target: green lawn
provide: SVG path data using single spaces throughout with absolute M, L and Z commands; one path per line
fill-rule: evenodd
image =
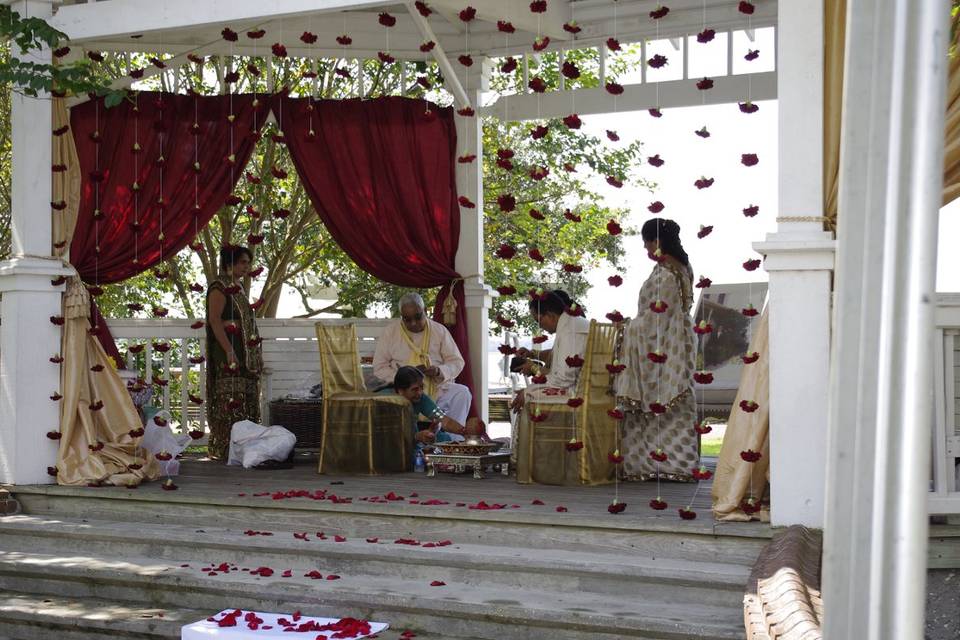
M 723 440 L 722 436 L 720 437 L 712 437 L 708 435 L 701 438 L 701 455 L 715 457 L 719 455 Z

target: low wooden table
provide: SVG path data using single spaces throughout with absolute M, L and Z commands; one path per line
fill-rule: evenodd
M 434 477 L 437 473 L 436 465 L 452 465 L 457 470 L 472 467 L 474 479 L 483 479 L 482 469 L 486 466 L 499 465 L 502 474 L 508 477 L 511 452 L 507 451 L 499 451 L 491 454 L 475 456 L 429 453 L 424 456 L 427 469 L 427 477 Z

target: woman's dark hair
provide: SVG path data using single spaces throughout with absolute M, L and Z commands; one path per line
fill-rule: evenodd
M 689 258 L 682 246 L 679 235 L 680 227 L 675 221 L 661 218 L 653 218 L 646 221 L 642 227 L 641 232 L 642 239 L 646 242 L 659 240 L 660 248 L 662 252 L 673 257 L 683 265 L 689 266 Z
M 424 378 L 424 374 L 417 368 L 410 366 L 400 366 L 396 372 L 393 383 L 393 389 L 398 390 L 409 388 Z
M 220 249 L 220 260 L 221 268 L 225 269 L 231 267 L 239 260 L 241 256 L 246 255 L 249 260 L 252 261 L 253 257 L 252 251 L 248 248 L 243 246 L 227 246 Z
M 560 289 L 546 291 L 544 299 L 531 299 L 529 306 L 531 312 L 540 313 L 554 313 L 558 315 L 563 314 L 565 310 L 575 304 L 574 302 L 566 292 Z

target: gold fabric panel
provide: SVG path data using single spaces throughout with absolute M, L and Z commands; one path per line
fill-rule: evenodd
M 719 456 L 712 492 L 714 514 L 717 520 L 745 521 L 757 519 L 769 522 L 769 510 L 764 506 L 759 513 L 750 515 L 741 510 L 740 505 L 743 500 L 752 496 L 758 501 L 762 498 L 769 476 L 769 313 L 766 309 L 761 316 L 751 341 L 749 351 L 760 353 L 758 361 L 743 367 L 740 383 Z M 761 453 L 761 458 L 756 463 L 749 463 L 741 459 L 740 452 L 750 449 Z M 740 400 L 752 400 L 758 402 L 759 408 L 753 413 L 744 412 L 739 407 Z
M 607 457 L 618 448 L 618 423 L 606 413 L 615 407 L 611 375 L 605 366 L 613 362 L 617 329 L 615 325 L 591 320 L 583 366 L 574 392 L 561 396 L 547 396 L 536 388 L 526 394 L 525 408 L 519 417 L 517 451 L 517 482 L 522 483 L 534 483 L 557 485 L 592 485 L 612 483 L 615 479 L 616 468 Z M 577 451 L 567 451 L 567 445 L 571 439 L 583 443 L 583 447 Z M 544 421 L 534 421 L 529 418 L 536 409 L 547 416 Z M 578 407 L 570 407 L 566 401 L 571 398 L 581 398 L 585 401 Z
M 64 323 L 61 350 L 61 395 L 60 439 L 56 466 L 58 485 L 84 485 L 94 483 L 133 485 L 160 477 L 160 469 L 156 460 L 140 447 L 141 437 L 130 437 L 129 432 L 142 426 L 139 415 L 122 380 L 96 337 L 88 334 L 90 301 L 88 292 L 78 277 L 70 277 L 63 301 Z M 62 256 L 67 252 L 76 224 L 80 199 L 81 177 L 73 135 L 69 130 L 65 135 L 53 136 L 53 163 L 66 165 L 66 171 L 53 173 L 53 199 L 67 202 L 66 210 L 54 214 L 54 243 L 64 243 L 61 248 L 54 247 L 55 255 Z M 69 125 L 69 116 L 63 99 L 53 99 L 53 129 Z
M 328 324 L 316 323 L 323 389 L 323 422 L 319 464 L 319 473 L 355 473 L 372 474 L 403 472 L 412 470 L 413 434 L 412 404 L 399 395 L 370 393 L 365 390 L 361 373 L 355 326 L 351 324 Z

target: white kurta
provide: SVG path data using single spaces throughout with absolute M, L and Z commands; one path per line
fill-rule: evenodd
M 450 332 L 440 323 L 427 319 L 430 329 L 429 344 L 427 349 L 431 366 L 435 366 L 439 369 L 441 378 L 437 387 L 435 400 L 440 408 L 451 418 L 461 424 L 465 423 L 471 405 L 472 395 L 467 387 L 454 382 L 465 366 L 465 362 Z M 373 360 L 374 375 L 386 383 L 391 383 L 399 367 L 411 364 L 413 351 L 403 334 L 404 328 L 401 320 L 398 319 L 388 325 L 377 341 Z M 418 334 L 409 334 L 415 345 L 422 345 L 423 333 Z
M 544 386 L 552 388 L 564 388 L 569 389 L 576 386 L 582 367 L 571 367 L 566 362 L 567 358 L 577 355 L 585 359 L 586 355 L 585 351 L 590 324 L 589 320 L 584 317 L 563 313 L 558 320 L 554 343 L 552 350 L 551 362 L 547 380 Z

